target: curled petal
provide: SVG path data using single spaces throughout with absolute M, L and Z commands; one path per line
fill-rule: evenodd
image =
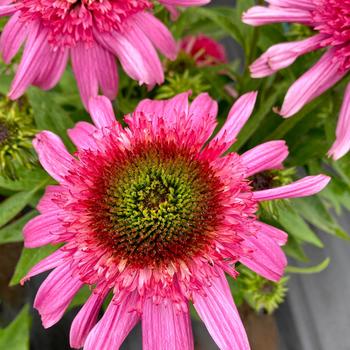
M 253 192 L 253 196 L 255 200 L 260 201 L 279 199 L 295 198 L 309 196 L 313 195 L 323 190 L 330 181 L 330 177 L 323 175 L 319 175 L 315 176 L 311 176 L 305 177 L 295 182 L 288 185 L 283 186 L 265 190 L 257 191 Z

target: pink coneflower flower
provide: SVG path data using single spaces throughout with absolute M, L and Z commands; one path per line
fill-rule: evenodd
M 249 349 L 247 337 L 232 298 L 225 274 L 236 277 L 235 263 L 240 262 L 268 279 L 279 280 L 286 265 L 286 258 L 280 247 L 287 239 L 285 232 L 258 221 L 255 215 L 259 201 L 312 195 L 325 187 L 330 178 L 323 175 L 306 177 L 287 186 L 253 192 L 248 178 L 258 172 L 282 166 L 282 162 L 289 153 L 284 141 L 272 141 L 258 146 L 240 156 L 236 152 L 224 155 L 251 114 L 257 93 L 249 93 L 240 98 L 232 108 L 223 129 L 207 144 L 216 126 L 217 103 L 206 94 L 199 95 L 189 106 L 187 92 L 166 101 L 143 100 L 133 113 L 125 118 L 128 128 L 123 128 L 115 119 L 111 104 L 106 97 L 97 97 L 91 100 L 89 106 L 94 125 L 81 121 L 68 134 L 78 149 L 74 155 L 70 155 L 60 139 L 50 132 L 45 131 L 37 135 L 34 145 L 42 165 L 60 185 L 48 187 L 38 206 L 41 214 L 29 222 L 24 229 L 25 246 L 29 248 L 50 244 L 62 244 L 60 248 L 33 268 L 24 280 L 49 269 L 53 269 L 38 291 L 34 305 L 40 313 L 44 327 L 50 327 L 60 319 L 76 293 L 84 285 L 91 286 L 91 295 L 72 323 L 70 341 L 72 347 L 88 350 L 103 350 L 118 349 L 131 329 L 141 320 L 143 336 L 143 350 L 194 349 L 189 312 L 189 301 L 193 304 L 220 349 Z M 113 296 L 102 318 L 97 320 L 103 302 L 109 293 Z
M 211 38 L 203 34 L 195 36 L 188 36 L 182 39 L 179 44 L 181 49 L 194 59 L 195 63 L 199 66 L 208 66 L 220 64 L 227 63 L 226 51 L 223 45 Z
M 49 89 L 57 84 L 70 58 L 82 99 L 86 106 L 91 96 L 97 96 L 99 89 L 111 99 L 115 98 L 118 87 L 118 75 L 115 57 L 117 57 L 126 73 L 133 79 L 151 86 L 162 83 L 164 79 L 162 67 L 156 49 L 170 59 L 176 58 L 176 44 L 170 32 L 152 13 L 153 4 L 152 0 L 3 0 L 0 7 L 0 16 L 11 16 L 3 31 L 0 41 L 0 51 L 5 62 L 9 63 L 24 43 L 23 55 L 9 93 L 12 100 L 20 97 L 31 83 L 43 89 Z M 211 0 L 158 0 L 166 6 L 188 6 L 205 4 Z
M 302 41 L 284 43 L 273 46 L 256 61 L 251 65 L 252 77 L 264 77 L 290 65 L 301 55 L 320 49 L 327 48 L 326 52 L 319 61 L 292 85 L 286 95 L 280 114 L 285 117 L 289 117 L 295 114 L 306 104 L 330 88 L 347 74 L 350 69 L 350 34 L 349 30 L 350 4 L 349 0 L 267 0 L 269 7 L 257 6 L 253 7 L 243 15 L 243 22 L 256 26 L 280 22 L 298 23 L 306 25 L 315 30 L 315 35 Z M 337 160 L 350 150 L 350 85 L 345 92 L 344 100 L 336 133 L 336 140 L 328 154 Z

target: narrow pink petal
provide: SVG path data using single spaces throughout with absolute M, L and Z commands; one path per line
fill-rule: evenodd
M 112 104 L 110 100 L 104 96 L 96 96 L 98 97 L 91 98 L 88 105 L 88 109 L 90 113 L 92 119 L 96 127 L 100 129 L 104 127 L 113 127 L 116 123 L 116 119 L 114 113 Z
M 0 16 L 8 16 L 13 14 L 17 12 L 18 8 L 16 5 L 17 4 L 5 4 L 0 6 Z
M 146 99 L 141 101 L 136 108 L 134 112 L 142 112 L 142 113 L 160 117 L 167 118 L 168 122 L 173 123 L 180 117 L 181 118 L 187 117 L 189 112 L 189 107 L 188 98 L 191 92 L 185 92 L 179 94 L 172 98 L 167 100 L 154 100 Z
M 205 116 L 209 116 L 215 119 L 217 115 L 218 111 L 218 103 L 214 100 L 206 93 L 202 93 L 196 97 L 193 101 L 190 106 L 189 112 L 189 116 L 193 119 L 195 124 L 197 121 L 201 121 L 203 120 Z
M 39 312 L 41 316 L 43 325 L 46 329 L 52 326 L 60 320 L 74 296 L 82 286 L 83 284 L 78 278 L 72 277 L 71 272 L 70 264 L 68 263 L 61 266 L 52 271 L 39 288 L 34 302 L 34 306 Z
M 158 100 L 144 99 L 138 104 L 135 110 L 135 112 L 140 112 L 146 114 L 148 114 L 154 116 L 162 117 L 164 116 L 166 112 L 165 108 L 166 104 L 166 100 Z
M 83 104 L 86 108 L 88 105 L 89 99 L 98 95 L 98 68 L 99 62 L 96 61 L 95 54 L 94 46 L 87 48 L 85 43 L 79 43 L 71 49 L 71 55 L 72 67 L 76 78 Z
M 67 191 L 64 187 L 56 185 L 50 185 L 46 187 L 45 192 L 43 196 L 40 200 L 36 208 L 41 213 L 46 213 L 54 211 L 56 211 L 61 208 L 55 203 L 55 200 L 58 195 L 59 196 L 63 195 L 67 193 Z
M 226 121 L 224 125 L 214 139 L 210 142 L 209 147 L 215 147 L 222 146 L 222 152 L 226 151 L 232 144 L 235 140 L 240 131 L 247 121 L 252 113 L 254 108 L 257 96 L 257 92 L 251 92 L 243 95 L 235 102 L 230 111 Z
M 257 227 L 257 229 L 265 234 L 265 236 L 268 236 L 275 241 L 278 245 L 282 246 L 286 244 L 288 237 L 287 233 L 277 228 L 256 220 L 255 224 Z
M 37 86 L 44 90 L 48 90 L 52 88 L 57 84 L 61 77 L 67 65 L 69 54 L 69 50 L 67 49 L 58 50 L 54 51 L 51 47 L 47 47 L 47 52 L 45 52 L 45 60 L 44 64 L 41 68 L 40 72 L 37 77 L 33 80 L 32 84 Z
M 346 90 L 343 103 L 341 110 L 339 119 L 336 131 L 336 140 L 332 147 L 329 151 L 328 154 L 333 157 L 333 159 L 337 160 L 346 154 L 350 149 L 350 84 L 348 84 Z
M 95 57 L 97 63 L 98 61 L 97 68 L 97 78 L 103 94 L 111 100 L 115 99 L 118 91 L 118 71 L 115 56 L 107 50 L 100 45 L 96 45 L 94 49 L 95 51 Z
M 41 164 L 45 169 L 53 178 L 59 182 L 64 182 L 66 177 L 69 173 L 70 169 L 74 166 L 75 160 L 68 152 L 66 148 L 60 138 L 56 135 L 51 132 L 47 131 L 43 131 L 36 135 L 36 137 L 33 141 L 33 145 L 39 157 L 39 160 Z
M 294 63 L 297 58 L 302 55 L 315 50 L 321 47 L 321 42 L 326 36 L 322 34 L 318 34 L 304 40 L 300 41 L 284 43 L 275 45 L 271 47 L 259 58 L 250 66 L 251 75 L 255 78 L 259 78 L 268 76 L 281 69 L 285 68 Z
M 83 347 L 86 339 L 88 335 L 92 329 L 95 325 L 97 321 L 99 313 L 105 298 L 107 296 L 108 290 L 107 290 L 102 294 L 93 293 L 89 298 L 84 304 L 74 319 L 71 326 L 70 333 L 70 345 L 72 348 L 79 349 Z
M 267 170 L 274 169 L 278 169 L 282 168 L 283 161 L 287 158 L 288 154 L 288 148 L 285 142 L 281 140 L 279 141 L 272 141 L 259 145 L 241 155 L 242 164 L 247 168 L 246 176 L 248 177 L 257 173 Z
M 74 144 L 78 149 L 96 149 L 97 147 L 96 143 L 92 135 L 97 129 L 95 126 L 89 123 L 82 121 L 84 122 L 78 122 L 74 127 L 74 128 L 68 130 L 67 132 L 70 138 Z
M 220 349 L 231 350 L 249 350 L 250 348 L 246 333 L 237 310 L 230 295 L 230 289 L 223 273 L 221 272 L 220 277 L 212 277 L 211 286 L 204 286 L 203 289 L 204 295 L 194 292 L 193 295 L 193 299 L 194 307 L 205 324 L 210 334 Z
M 294 8 L 299 9 L 310 10 L 314 10 L 317 6 L 317 4 L 312 0 L 266 0 L 268 3 L 274 6 L 279 7 Z
M 98 40 L 101 45 L 115 54 L 118 58 L 123 68 L 128 75 L 132 78 L 142 83 L 148 82 L 149 78 L 144 76 L 146 71 L 145 63 L 143 58 L 141 54 L 135 47 L 132 42 L 125 37 L 118 33 L 105 33 L 101 34 L 98 30 L 95 34 L 96 39 Z
M 125 338 L 140 319 L 140 314 L 136 311 L 137 303 L 139 298 L 137 292 L 134 292 L 120 302 L 120 304 L 116 304 L 112 301 L 109 305 L 103 317 L 95 326 L 89 334 L 84 345 L 84 350 L 104 350 L 119 349 Z
M 21 279 L 21 285 L 22 285 L 32 277 L 47 271 L 55 268 L 63 264 L 65 260 L 66 252 L 65 252 L 60 249 L 58 249 L 58 250 L 42 260 L 31 269 L 26 275 L 26 276 Z
M 243 244 L 246 249 L 254 251 L 249 256 L 241 258 L 239 261 L 263 277 L 273 281 L 279 281 L 283 274 L 287 264 L 287 260 L 285 255 L 279 244 L 264 230 L 258 230 L 256 235 L 246 236 Z
M 142 328 L 143 350 L 193 350 L 193 338 L 189 313 L 181 310 L 177 310 L 175 305 L 170 301 L 165 306 L 163 302 L 157 306 L 150 298 L 145 301 L 143 308 L 142 321 Z
M 253 192 L 254 199 L 258 201 L 263 201 L 276 199 L 280 199 L 295 198 L 309 196 L 313 195 L 319 192 L 324 189 L 329 182 L 331 178 L 327 176 L 323 175 L 318 175 L 316 176 L 308 176 L 288 185 L 283 186 L 265 190 L 257 191 Z
M 133 16 L 135 23 L 147 36 L 155 47 L 168 58 L 174 60 L 177 55 L 177 46 L 175 41 L 172 35 L 168 29 L 163 23 L 150 13 L 145 12 L 141 12 Z
M 27 36 L 28 30 L 28 26 L 23 23 L 19 21 L 20 12 L 16 12 L 9 20 L 5 26 L 1 34 L 0 41 L 0 50 L 2 54 L 3 59 L 5 63 L 9 64 L 12 59 L 17 53 L 24 42 Z
M 190 6 L 195 6 L 204 5 L 210 3 L 211 0 L 159 0 L 159 2 L 165 5 L 181 6 L 185 7 Z
M 122 33 L 115 32 L 111 33 L 102 33 L 96 32 L 95 36 L 100 43 L 107 49 L 114 53 L 118 58 L 126 73 L 132 78 L 142 84 L 144 83 L 151 86 L 153 85 L 162 83 L 164 79 L 163 69 L 156 51 L 153 45 L 142 30 L 135 26 L 130 26 L 129 30 Z
M 28 87 L 40 74 L 42 66 L 45 66 L 46 58 L 46 54 L 50 48 L 49 44 L 47 42 L 47 31 L 34 21 L 28 30 L 28 36 L 20 64 L 19 65 L 8 96 L 12 99 L 17 99 L 23 94 Z
M 242 21 L 245 23 L 254 26 L 259 26 L 267 24 L 288 22 L 286 23 L 295 23 L 308 24 L 312 22 L 312 17 L 310 12 L 306 10 L 289 8 L 287 9 L 275 7 L 254 6 L 244 13 L 243 12 Z
M 317 63 L 297 80 L 289 89 L 287 93 L 282 107 L 280 113 L 284 117 L 290 117 L 299 111 L 308 103 L 320 95 L 342 78 L 348 72 L 340 70 L 339 65 L 335 63 L 333 59 L 334 55 L 334 50 L 328 50 Z
M 24 246 L 27 248 L 34 248 L 42 246 L 49 244 L 54 244 L 62 242 L 65 240 L 63 235 L 66 233 L 66 229 L 64 228 L 62 223 L 59 219 L 56 212 L 47 212 L 49 213 L 42 214 L 32 219 L 25 225 L 23 229 L 24 241 Z

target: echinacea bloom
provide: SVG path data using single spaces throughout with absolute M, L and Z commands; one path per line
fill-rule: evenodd
M 216 126 L 217 103 L 206 94 L 200 95 L 188 104 L 188 93 L 183 93 L 170 100 L 157 101 L 143 100 L 132 114 L 125 117 L 128 128 L 123 128 L 115 119 L 111 104 L 106 97 L 95 97 L 90 102 L 89 107 L 94 125 L 80 121 L 68 134 L 78 149 L 74 155 L 69 154 L 62 142 L 55 134 L 45 131 L 37 135 L 34 145 L 42 165 L 59 184 L 48 187 L 38 206 L 40 214 L 24 227 L 25 247 L 32 248 L 48 244 L 61 244 L 58 250 L 33 268 L 23 280 L 47 270 L 53 269 L 38 291 L 34 305 L 41 315 L 44 327 L 51 327 L 61 318 L 73 297 L 85 285 L 90 286 L 92 293 L 71 324 L 70 346 L 87 350 L 103 350 L 118 349 L 129 332 L 141 319 L 144 350 L 185 350 L 194 349 L 189 312 L 189 301 L 193 304 L 220 349 L 249 349 L 247 337 L 232 298 L 225 274 L 236 276 L 235 263 L 240 262 L 268 279 L 279 280 L 286 265 L 286 258 L 280 246 L 286 243 L 287 235 L 278 229 L 258 221 L 255 215 L 259 201 L 312 195 L 325 187 L 330 178 L 323 175 L 307 177 L 283 187 L 253 192 L 248 178 L 258 172 L 273 168 L 281 168 L 282 162 L 289 153 L 284 141 L 271 141 L 258 146 L 241 155 L 234 153 L 225 154 L 253 110 L 257 93 L 247 93 L 233 105 L 223 129 L 206 145 Z M 113 295 L 102 318 L 98 320 L 101 307 L 107 295 Z
M 223 45 L 211 38 L 203 34 L 200 34 L 195 36 L 191 35 L 184 38 L 180 41 L 180 49 L 181 49 L 194 59 L 195 63 L 199 66 L 208 66 L 220 64 L 227 63 L 227 57 L 225 49 Z
M 252 77 L 264 77 L 290 65 L 300 56 L 319 49 L 327 48 L 321 59 L 292 85 L 286 95 L 280 114 L 285 117 L 289 117 L 295 114 L 305 105 L 320 95 L 339 81 L 350 71 L 350 34 L 349 30 L 350 4 L 348 0 L 267 0 L 269 7 L 255 6 L 248 10 L 243 16 L 243 22 L 255 26 L 281 22 L 298 23 L 308 26 L 316 32 L 309 38 L 300 41 L 277 44 L 268 49 L 251 67 Z M 336 132 L 336 140 L 328 154 L 337 160 L 350 150 L 350 84 L 346 90 L 342 109 Z
M 13 99 L 20 97 L 31 83 L 43 89 L 50 89 L 56 85 L 70 59 L 83 102 L 86 106 L 90 97 L 98 95 L 99 89 L 111 99 L 115 98 L 118 88 L 118 77 L 116 56 L 127 74 L 141 84 L 152 86 L 163 82 L 164 78 L 163 69 L 156 48 L 170 59 L 174 59 L 177 53 L 176 44 L 169 30 L 152 14 L 153 0 L 2 0 L 0 7 L 0 16 L 11 16 L 1 35 L 0 42 L 0 51 L 5 62 L 9 64 L 24 43 L 23 54 L 8 96 Z M 193 6 L 207 4 L 211 0 L 159 0 L 159 2 L 170 8 L 174 6 Z

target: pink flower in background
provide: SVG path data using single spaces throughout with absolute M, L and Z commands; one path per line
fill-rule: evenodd
M 193 58 L 198 66 L 207 66 L 220 64 L 227 63 L 227 58 L 225 49 L 223 45 L 211 38 L 202 34 L 195 36 L 188 36 L 180 41 L 180 48 Z
M 9 63 L 24 43 L 23 55 L 9 93 L 11 99 L 16 99 L 24 93 L 28 86 L 32 84 L 44 89 L 49 89 L 57 84 L 70 58 L 82 99 L 86 107 L 90 97 L 97 96 L 99 89 L 111 99 L 115 98 L 118 88 L 118 75 L 115 57 L 117 57 L 126 73 L 141 84 L 152 86 L 164 82 L 163 69 L 156 50 L 157 49 L 171 60 L 176 57 L 176 44 L 170 32 L 152 13 L 153 3 L 149 0 L 15 0 L 3 0 L 0 7 L 0 16 L 11 16 L 1 35 L 0 48 L 4 62 Z M 206 4 L 211 0 L 159 0 L 166 6 L 192 6 Z
M 285 117 L 289 117 L 295 114 L 306 104 L 330 88 L 345 76 L 350 71 L 350 2 L 346 0 L 267 0 L 269 7 L 257 6 L 251 8 L 243 16 L 243 22 L 256 26 L 280 22 L 298 23 L 306 25 L 315 30 L 315 34 L 311 37 L 301 41 L 284 43 L 273 46 L 256 61 L 252 64 L 251 69 L 252 76 L 258 78 L 270 75 L 277 71 L 290 65 L 301 55 L 320 49 L 327 48 L 327 50 L 319 61 L 292 85 L 286 95 L 280 114 Z M 328 154 L 337 160 L 350 150 L 350 85 L 346 90 L 336 133 L 336 140 Z
M 243 96 L 234 104 L 223 127 L 211 141 L 207 143 L 216 126 L 217 103 L 206 94 L 201 94 L 189 105 L 187 92 L 165 101 L 143 100 L 132 114 L 125 117 L 128 128 L 123 128 L 115 119 L 111 104 L 106 97 L 97 97 L 90 100 L 89 108 L 94 124 L 79 122 L 68 134 L 78 149 L 74 155 L 69 154 L 59 137 L 47 131 L 39 133 L 34 142 L 41 164 L 59 184 L 48 187 L 38 206 L 40 214 L 24 227 L 25 246 L 31 248 L 52 244 L 62 244 L 60 248 L 33 268 L 23 280 L 45 271 L 53 269 L 38 291 L 34 306 L 40 313 L 44 327 L 50 327 L 60 320 L 75 294 L 85 285 L 89 285 L 93 292 L 72 323 L 70 341 L 72 347 L 88 350 L 103 350 L 118 349 L 132 328 L 142 320 L 143 350 L 193 350 L 193 341 L 189 311 L 189 301 L 193 304 L 220 349 L 249 350 L 247 337 L 231 295 L 225 273 L 236 277 L 235 263 L 241 262 L 264 277 L 276 281 L 281 277 L 287 262 L 281 247 L 287 241 L 287 235 L 278 229 L 258 221 L 255 215 L 260 201 L 313 195 L 325 187 L 330 178 L 323 175 L 306 177 L 287 186 L 257 191 L 251 189 L 249 178 L 256 173 L 280 167 L 289 153 L 285 141 L 273 141 L 262 144 L 240 155 L 233 153 L 225 154 L 252 112 L 256 98 L 254 91 Z M 112 298 L 102 318 L 97 320 L 103 301 L 111 292 Z

